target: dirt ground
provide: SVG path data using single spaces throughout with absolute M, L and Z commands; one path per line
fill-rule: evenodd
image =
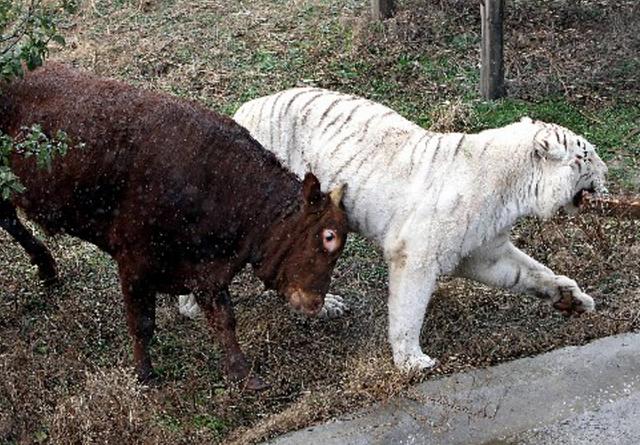
M 515 230 L 514 243 L 557 272 L 572 277 L 596 300 L 597 312 L 568 320 L 535 298 L 506 293 L 461 280 L 442 279 L 422 331 L 422 348 L 442 363 L 431 375 L 405 375 L 394 370 L 386 340 L 387 271 L 379 251 L 361 237 L 353 236 L 336 270 L 331 292 L 343 295 L 352 309 L 345 317 L 328 321 L 306 319 L 291 313 L 279 297 L 266 293 L 249 270 L 236 278 L 233 289 L 241 346 L 271 388 L 257 395 L 225 383 L 218 369 L 220 353 L 203 320 L 189 320 L 178 315 L 175 298 L 159 298 L 158 328 L 152 351 L 162 382 L 151 388 L 138 386 L 132 375 L 131 352 L 115 268 L 110 258 L 92 246 L 64 236 L 46 240 L 58 262 L 63 283 L 53 288 L 42 287 L 22 250 L 0 231 L 0 443 L 251 443 L 379 402 L 406 390 L 411 383 L 466 369 L 490 365 L 640 328 L 640 222 L 587 216 L 560 216 L 549 222 L 525 220 Z M 237 1 L 150 0 L 105 2 L 96 0 L 82 3 L 65 24 L 68 46 L 54 52 L 53 57 L 113 77 L 201 101 L 222 112 L 231 113 L 245 100 L 304 82 L 369 96 L 396 108 L 412 120 L 444 130 L 474 130 L 512 106 L 529 111 L 542 104 L 553 112 L 559 100 L 580 111 L 557 116 L 587 128 L 620 174 L 612 176 L 612 189 L 637 191 L 639 134 L 640 36 L 637 1 L 608 2 L 603 0 L 510 2 L 507 17 L 507 78 L 511 99 L 486 117 L 475 93 L 479 20 L 476 1 L 438 0 L 400 2 L 397 16 L 381 25 L 367 21 L 367 1 Z M 611 126 L 610 115 L 621 122 Z

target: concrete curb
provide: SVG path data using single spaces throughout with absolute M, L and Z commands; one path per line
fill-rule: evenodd
M 568 347 L 535 357 L 522 359 L 489 368 L 454 375 L 420 384 L 410 390 L 409 395 L 372 408 L 349 419 L 337 421 L 291 433 L 269 442 L 274 445 L 313 444 L 329 445 L 334 444 L 488 444 L 535 443 L 569 443 L 557 438 L 562 434 L 576 438 L 566 420 L 571 419 L 592 425 L 600 432 L 617 427 L 618 443 L 640 444 L 640 421 L 623 422 L 620 418 L 628 413 L 640 413 L 640 334 L 625 334 L 598 340 L 582 347 Z M 620 431 L 621 424 L 627 431 Z

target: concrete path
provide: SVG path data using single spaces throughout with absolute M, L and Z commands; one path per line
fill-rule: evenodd
M 274 445 L 391 444 L 473 444 L 496 445 L 529 444 L 601 444 L 640 445 L 640 334 L 626 334 L 598 340 L 586 346 L 565 348 L 535 357 L 517 360 L 487 369 L 458 374 L 427 382 L 413 388 L 408 396 L 377 406 L 356 416 L 285 435 L 270 442 Z

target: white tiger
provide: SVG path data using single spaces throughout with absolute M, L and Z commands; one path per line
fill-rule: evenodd
M 234 119 L 249 130 L 254 137 L 300 177 L 310 170 L 319 178 L 325 190 L 341 183 L 348 184 L 343 200 L 351 227 L 380 245 L 389 266 L 389 338 L 397 367 L 425 369 L 434 366 L 436 361 L 421 351 L 419 339 L 425 313 L 439 274 L 450 274 L 473 279 L 489 285 L 543 297 L 560 310 L 581 312 L 594 310 L 594 299 L 582 292 L 574 280 L 556 274 L 515 247 L 509 240 L 509 232 L 518 218 L 527 215 L 549 218 L 561 207 L 575 208 L 584 190 L 604 189 L 604 179 L 607 169 L 592 145 L 566 128 L 525 118 L 514 124 L 473 134 L 450 133 L 444 134 L 426 131 L 385 106 L 357 97 L 315 88 L 295 88 L 247 102 L 236 112 Z

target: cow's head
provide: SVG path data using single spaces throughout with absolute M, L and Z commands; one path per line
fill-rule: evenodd
M 337 187 L 327 194 L 322 193 L 317 178 L 308 172 L 304 178 L 301 198 L 302 204 L 298 210 L 290 215 L 280 224 L 267 242 L 266 254 L 257 271 L 258 275 L 268 286 L 273 288 L 286 297 L 295 310 L 311 316 L 316 315 L 324 305 L 324 299 L 329 287 L 332 271 L 346 241 L 348 229 L 346 215 L 341 205 L 343 186 Z

